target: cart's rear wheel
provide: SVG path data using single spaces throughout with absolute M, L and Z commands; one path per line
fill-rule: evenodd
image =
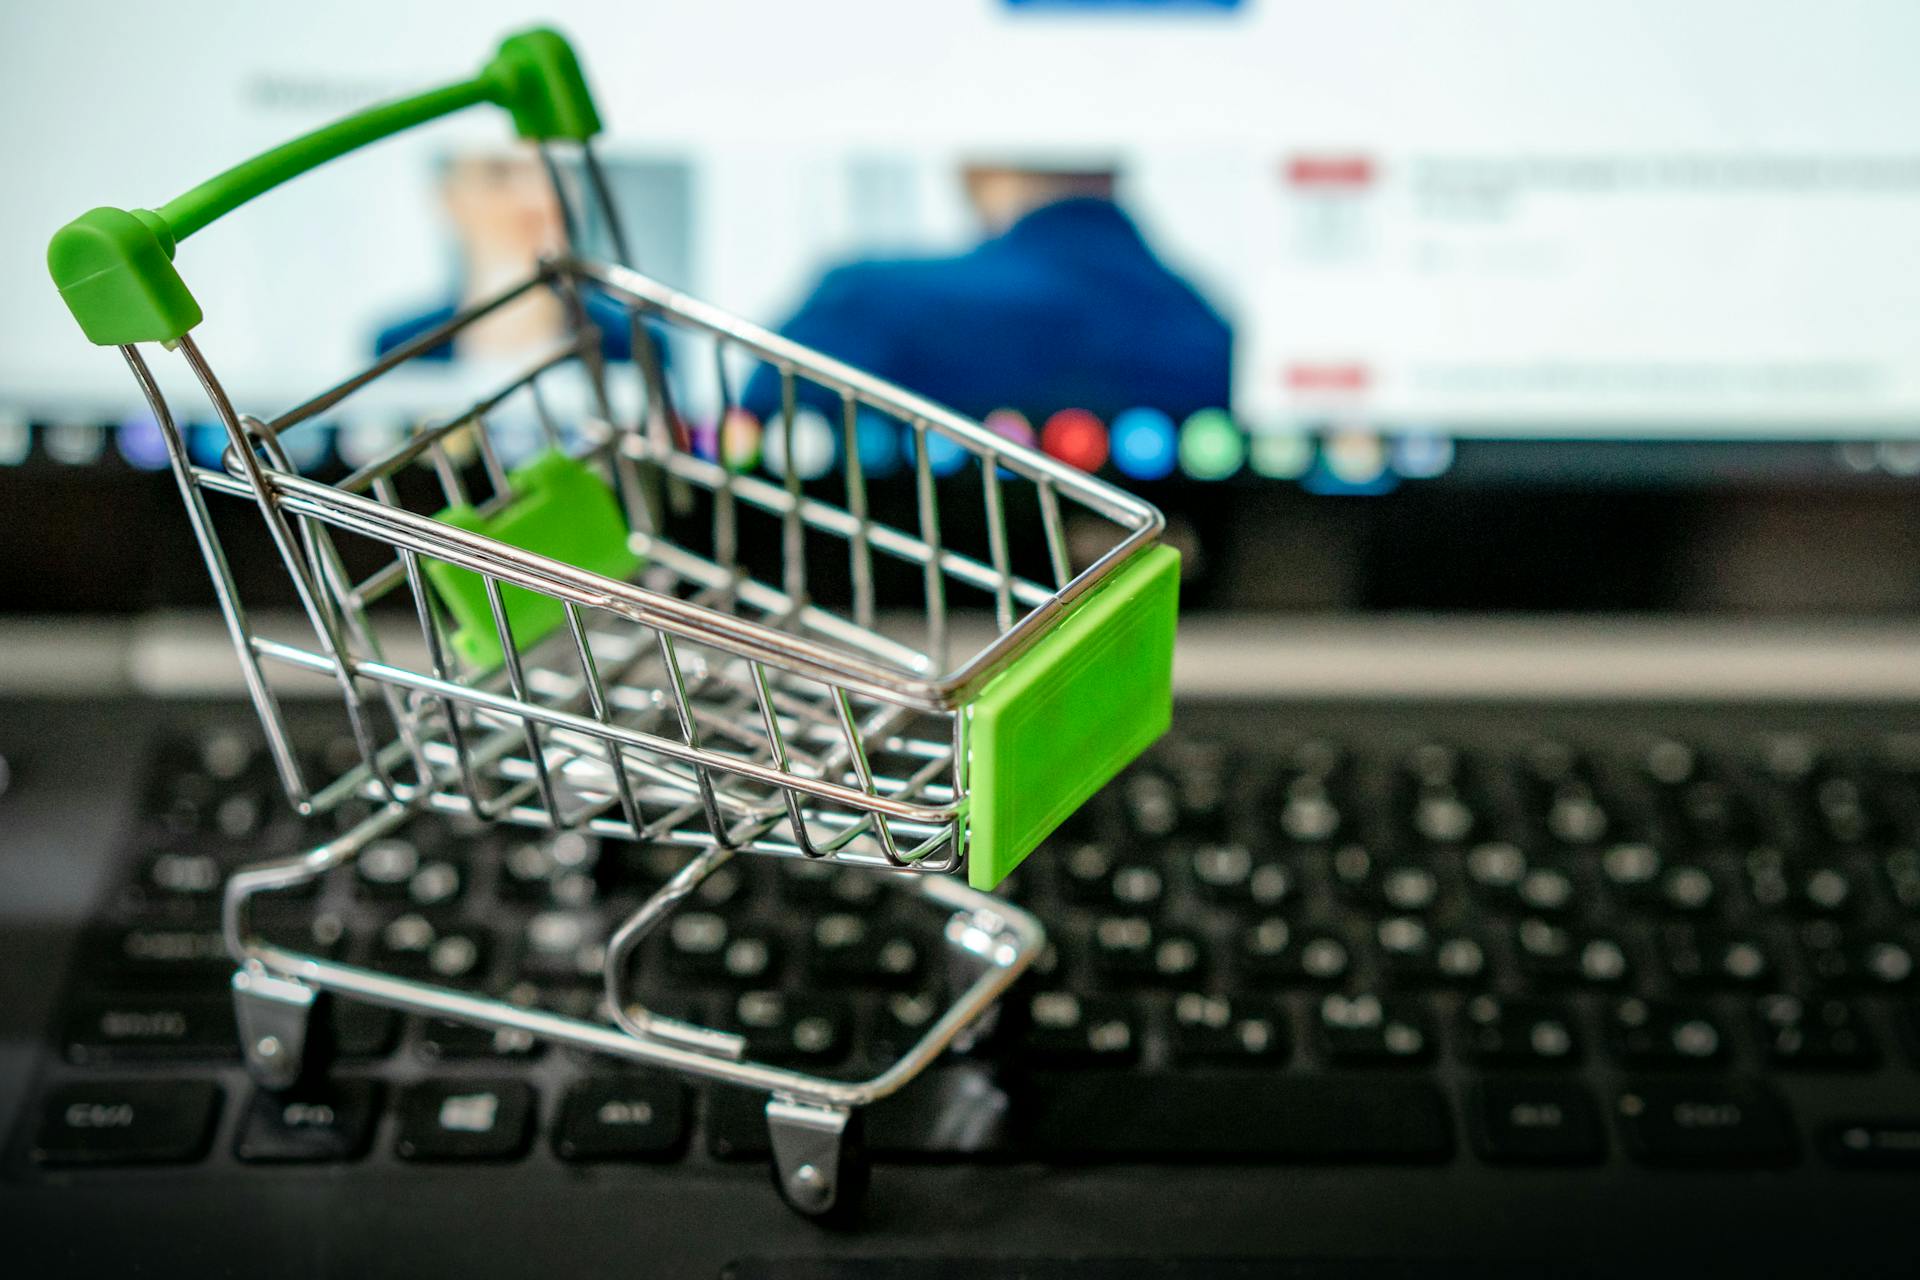
M 782 1199 L 799 1214 L 825 1226 L 848 1226 L 860 1216 L 870 1179 L 870 1158 L 864 1139 L 863 1119 L 857 1110 L 828 1108 L 782 1101 L 777 1098 L 768 1102 L 767 1111 L 773 1154 L 770 1174 Z

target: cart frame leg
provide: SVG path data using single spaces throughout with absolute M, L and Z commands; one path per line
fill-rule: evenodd
M 841 1204 L 844 1195 L 843 1172 L 851 1110 L 783 1099 L 777 1096 L 769 1099 L 766 1109 L 776 1179 L 783 1196 L 799 1211 L 814 1217 L 827 1214 Z
M 255 1081 L 267 1089 L 282 1090 L 295 1085 L 304 1076 L 312 1040 L 310 1034 L 317 993 L 312 986 L 268 973 L 264 968 L 250 967 L 236 971 L 231 982 L 238 1029 L 248 1071 Z

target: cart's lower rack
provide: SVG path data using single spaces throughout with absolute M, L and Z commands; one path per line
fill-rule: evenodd
M 1046 942 L 1043 928 L 1029 912 L 942 875 L 903 877 L 932 908 L 948 915 L 943 934 L 958 995 L 913 1045 L 883 1071 L 864 1080 L 841 1080 L 748 1060 L 741 1036 L 658 1016 L 627 995 L 628 969 L 638 942 L 711 873 L 731 858 L 734 850 L 710 843 L 626 919 L 609 940 L 603 976 L 614 1025 L 580 1019 L 320 957 L 263 941 L 250 929 L 250 903 L 261 894 L 297 888 L 353 861 L 369 844 L 402 830 L 419 811 L 397 803 L 381 809 L 341 836 L 298 855 L 254 864 L 235 873 L 225 887 L 222 922 L 228 949 L 239 966 L 232 984 L 242 1048 L 250 1072 L 266 1087 L 289 1088 L 317 1066 L 310 1029 L 316 998 L 323 993 L 366 1001 L 411 1014 L 524 1033 L 545 1041 L 764 1092 L 777 1183 L 788 1202 L 805 1214 L 822 1215 L 843 1208 L 857 1178 L 844 1165 L 851 1112 L 898 1091 L 979 1023 L 996 1001 L 1035 960 Z

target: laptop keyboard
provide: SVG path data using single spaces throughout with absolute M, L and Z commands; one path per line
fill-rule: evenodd
M 1245 747 L 1190 734 L 1167 741 L 1081 812 L 1007 886 L 1048 924 L 1052 945 L 985 1032 L 866 1118 L 869 1147 L 880 1160 L 1177 1161 L 1756 1167 L 1808 1162 L 1919 1168 L 1920 745 L 1909 739 L 1729 735 L 1712 743 L 1639 730 L 1586 740 L 1369 730 Z M 768 1157 L 761 1099 L 551 1047 L 522 1034 L 423 1020 L 340 1000 L 325 1012 L 333 1070 L 286 1095 L 255 1091 L 240 1068 L 216 903 L 229 869 L 318 838 L 286 815 L 254 733 L 238 715 L 158 749 L 122 875 L 80 944 L 46 1076 L 16 1152 L 44 1169 L 182 1163 L 253 1166 L 405 1162 L 746 1162 Z M 601 950 L 611 925 L 680 865 L 674 852 L 424 819 L 309 890 L 261 902 L 262 931 L 285 944 L 582 1016 L 597 1012 Z M 653 1008 L 742 1032 L 754 1056 L 852 1077 L 884 1065 L 939 1013 L 947 989 L 937 922 L 887 877 L 815 863 L 742 857 L 716 873 L 645 944 L 638 974 Z M 1909 1100 L 1838 1116 L 1796 1109 L 1797 1081 L 1873 1080 L 1864 1097 Z

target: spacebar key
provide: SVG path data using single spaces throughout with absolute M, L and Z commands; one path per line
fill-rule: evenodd
M 1431 1082 L 1403 1077 L 1297 1076 L 1251 1072 L 1145 1074 L 1090 1072 L 1036 1075 L 1020 1094 L 1017 1145 L 1027 1154 L 1043 1160 L 1353 1162 L 1426 1163 L 1446 1160 L 1453 1151 L 1452 1122 L 1443 1096 Z

